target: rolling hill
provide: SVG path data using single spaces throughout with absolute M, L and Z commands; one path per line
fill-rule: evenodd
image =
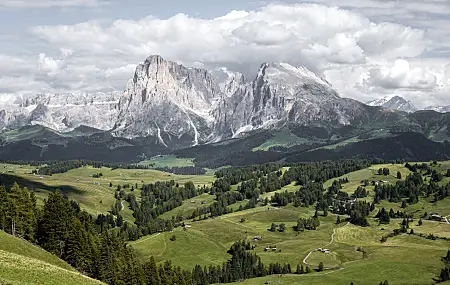
M 0 230 L 0 284 L 11 285 L 48 285 L 61 284 L 74 285 L 78 284 L 95 285 L 105 284 L 99 281 L 86 277 L 79 273 L 62 260 L 38 247 L 33 245 L 28 242 L 9 235 Z

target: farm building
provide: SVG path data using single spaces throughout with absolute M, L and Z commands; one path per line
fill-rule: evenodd
M 437 214 L 432 214 L 431 217 L 431 219 L 437 221 L 441 221 L 442 220 L 442 216 L 441 216 Z

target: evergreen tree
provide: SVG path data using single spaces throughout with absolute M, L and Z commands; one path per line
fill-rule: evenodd
M 72 227 L 72 219 L 73 211 L 68 200 L 64 198 L 60 192 L 49 193 L 49 196 L 43 208 L 42 216 L 38 225 L 38 242 L 44 249 L 62 258 L 67 240 Z
M 159 275 L 159 271 L 158 271 L 156 263 L 154 258 L 152 255 L 149 262 L 145 263 L 143 269 L 145 273 L 145 283 L 148 285 L 161 285 L 161 281 Z

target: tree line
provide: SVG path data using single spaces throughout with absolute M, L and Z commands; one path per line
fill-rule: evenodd
M 0 185 L 0 228 L 10 234 L 28 240 L 62 259 L 75 268 L 86 275 L 110 284 L 143 284 L 138 281 L 142 277 L 143 271 L 138 259 L 134 255 L 130 248 L 126 246 L 124 238 L 120 235 L 106 230 L 96 223 L 93 217 L 86 212 L 81 210 L 77 203 L 69 200 L 59 192 L 50 193 L 42 208 L 37 208 L 35 195 L 26 188 L 21 188 L 16 184 L 9 189 Z

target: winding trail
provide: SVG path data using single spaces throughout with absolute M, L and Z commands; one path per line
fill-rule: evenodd
M 134 245 L 148 240 L 160 235 L 162 233 L 158 233 L 154 235 L 152 235 L 149 237 L 138 241 L 133 243 L 130 243 L 130 245 Z
M 340 229 L 338 228 L 334 228 L 332 233 L 330 242 L 323 247 L 324 248 L 325 248 L 330 245 L 334 242 L 335 232 L 336 234 L 336 229 Z M 312 250 L 311 250 L 303 260 L 303 263 L 307 265 L 308 265 L 307 260 L 313 252 L 315 252 L 319 250 L 319 248 L 317 248 Z M 348 222 L 347 224 L 340 228 L 343 228 L 349 225 L 350 223 Z

